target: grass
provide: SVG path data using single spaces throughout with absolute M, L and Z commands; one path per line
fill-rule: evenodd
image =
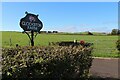
M 35 39 L 35 46 L 48 46 L 49 42 L 67 41 L 73 41 L 74 39 L 78 40 L 76 41 L 85 40 L 85 42 L 95 43 L 94 44 L 93 48 L 94 46 L 93 53 L 92 52 L 93 56 L 98 57 L 118 57 L 118 51 L 117 51 L 115 46 L 116 46 L 115 42 L 118 40 L 118 36 L 112 36 L 108 35 L 110 36 L 104 35 L 105 36 L 95 35 L 85 35 L 73 34 L 75 35 L 67 34 L 68 35 L 64 34 L 38 34 L 36 38 Z M 6 31 L 8 32 L 3 31 L 2 34 L 2 47 L 10 47 L 10 44 L 12 48 L 13 47 L 17 44 L 19 44 L 21 46 L 26 46 L 30 45 L 30 43 L 29 39 L 27 35 L 20 32 L 10 32 Z

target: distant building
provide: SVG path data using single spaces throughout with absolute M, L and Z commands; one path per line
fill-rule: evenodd
M 94 34 L 88 31 L 88 35 L 92 35 Z

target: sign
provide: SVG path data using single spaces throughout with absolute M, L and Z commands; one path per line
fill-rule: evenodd
M 36 15 L 29 13 L 26 12 L 27 15 L 23 18 L 20 20 L 20 27 L 25 31 L 29 31 L 40 32 L 40 30 L 41 30 L 43 26 L 42 22 L 38 19 L 38 15 Z

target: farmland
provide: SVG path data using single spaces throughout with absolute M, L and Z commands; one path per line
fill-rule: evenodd
M 101 36 L 102 35 L 87 35 L 71 34 L 73 35 L 69 34 L 38 34 L 34 41 L 35 41 L 35 46 L 48 46 L 49 44 L 49 42 L 53 42 L 66 41 L 73 41 L 75 39 L 79 42 L 80 40 L 84 40 L 85 42 L 94 43 L 93 48 L 94 46 L 93 53 L 92 52 L 93 56 L 98 57 L 118 57 L 118 53 L 117 55 L 118 52 L 115 46 L 116 46 L 115 42 L 117 41 L 118 37 L 119 36 L 112 36 L 108 35 L 110 36 L 105 35 Z M 29 39 L 27 35 L 20 32 L 13 32 L 3 31 L 2 34 L 2 47 L 15 47 L 16 43 L 17 44 L 21 46 L 29 46 L 30 44 L 30 43 Z

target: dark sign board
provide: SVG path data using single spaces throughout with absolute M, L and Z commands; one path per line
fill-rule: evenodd
M 36 15 L 29 13 L 26 12 L 27 15 L 23 18 L 20 20 L 20 27 L 23 28 L 24 31 L 29 31 L 40 32 L 40 30 L 41 30 L 43 26 L 42 22 L 38 19 L 38 15 Z

